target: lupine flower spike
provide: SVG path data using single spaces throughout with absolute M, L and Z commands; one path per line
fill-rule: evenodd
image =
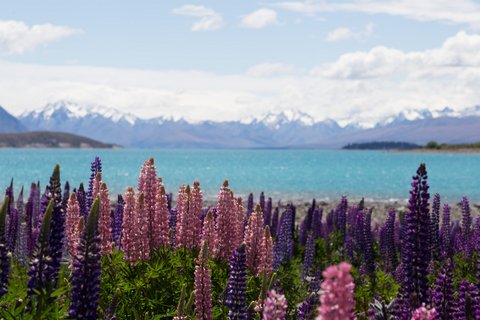
M 204 241 L 197 260 L 197 264 L 195 268 L 195 292 L 194 290 L 195 298 L 195 311 L 196 319 L 203 320 L 212 320 L 212 307 L 211 284 L 211 273 L 209 264 L 208 251 L 208 244 Z
M 7 293 L 8 287 L 8 282 L 10 266 L 10 257 L 7 251 L 6 240 L 6 225 L 7 207 L 10 199 L 6 196 L 4 202 L 0 211 L 0 298 Z
M 278 294 L 274 289 L 268 292 L 268 296 L 265 301 L 263 309 L 263 320 L 282 320 L 286 319 L 287 304 L 287 300 L 283 294 Z

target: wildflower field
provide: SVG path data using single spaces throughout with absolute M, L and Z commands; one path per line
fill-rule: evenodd
M 393 208 L 383 214 L 382 223 L 372 223 L 372 209 L 362 203 L 351 203 L 343 196 L 334 210 L 325 213 L 314 201 L 300 220 L 295 205 L 277 206 L 262 193 L 256 205 L 251 194 L 245 203 L 233 193 L 226 180 L 220 188 L 216 206 L 205 207 L 200 182 L 181 186 L 175 199 L 167 192 L 151 158 L 141 168 L 137 187 L 130 187 L 112 203 L 107 184 L 108 177 L 102 177 L 102 165 L 98 156 L 92 163 L 89 184 L 71 188 L 67 181 L 62 188 L 59 165 L 55 167 L 49 183 L 43 190 L 38 183 L 32 183 L 28 197 L 21 191 L 15 194 L 13 183 L 7 188 L 0 214 L 0 319 L 315 319 L 480 319 L 480 218 L 473 220 L 468 199 L 462 198 L 462 221 L 451 220 L 449 204 L 441 204 L 440 195 L 430 197 L 426 165 L 421 164 L 413 177 L 407 212 L 398 213 Z

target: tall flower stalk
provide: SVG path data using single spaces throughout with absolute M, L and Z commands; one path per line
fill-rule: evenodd
M 263 228 L 264 224 L 263 213 L 259 204 L 251 214 L 245 229 L 245 237 L 247 261 L 247 267 L 254 273 L 258 273 L 261 261 L 261 246 L 264 230 Z
M 198 257 L 194 275 L 195 279 L 194 281 L 195 287 L 194 291 L 195 297 L 195 311 L 196 319 L 201 320 L 212 320 L 212 305 L 211 282 L 211 273 L 209 263 L 208 248 L 208 244 L 204 240 Z
M 9 204 L 9 198 L 6 196 L 4 202 L 0 211 L 0 298 L 8 292 L 8 283 L 10 267 L 10 257 L 7 250 L 6 237 L 6 224 L 7 208 Z
M 234 253 L 230 261 L 230 274 L 227 286 L 227 297 L 225 303 L 228 309 L 228 320 L 247 320 L 246 289 L 246 247 L 243 243 Z

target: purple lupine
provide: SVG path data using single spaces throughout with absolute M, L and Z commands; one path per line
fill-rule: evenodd
M 452 265 L 450 259 L 447 262 L 443 264 L 437 277 L 435 283 L 432 300 L 433 305 L 438 313 L 440 319 L 453 319 L 455 310 L 453 302 L 454 300 L 454 287 L 452 271 Z
M 298 309 L 297 320 L 306 320 L 313 319 L 313 315 L 312 315 L 317 305 L 318 300 L 318 295 L 314 293 L 311 293 L 300 305 Z
M 280 208 L 276 207 L 272 216 L 271 227 L 271 233 L 272 237 L 276 237 L 277 235 L 278 226 L 279 218 L 279 209 Z
M 6 241 L 6 224 L 7 208 L 9 204 L 9 198 L 6 196 L 4 202 L 0 211 L 0 298 L 7 293 L 8 289 L 8 282 L 10 266 L 10 257 L 7 250 Z
M 386 269 L 388 272 L 392 273 L 397 269 L 398 261 L 395 243 L 395 210 L 391 207 L 388 212 L 388 216 L 385 221 L 383 229 L 384 231 L 384 236 L 380 242 L 380 246 L 383 253 L 382 253 Z
M 49 198 L 54 201 L 53 206 L 51 224 L 51 231 L 49 241 L 49 245 L 50 267 L 48 271 L 51 273 L 50 277 L 54 280 L 54 284 L 58 278 L 58 277 L 65 244 L 65 213 L 62 206 L 62 193 L 60 181 L 60 166 L 57 164 L 50 179 L 50 187 L 49 185 L 50 194 Z
M 262 212 L 264 213 L 265 211 L 265 195 L 263 191 L 262 191 L 259 197 L 259 204 Z
M 169 211 L 172 209 L 172 205 L 173 195 L 171 192 L 167 194 L 167 204 Z
M 311 280 L 310 278 L 314 276 L 314 269 L 315 247 L 315 240 L 312 232 L 310 232 L 307 237 L 302 268 L 302 280 L 307 283 Z
M 309 215 L 305 216 L 300 225 L 298 233 L 298 241 L 301 246 L 305 246 L 309 232 L 310 227 L 308 223 L 308 216 Z
M 177 209 L 175 208 L 171 208 L 169 211 L 169 217 L 170 241 L 170 245 L 173 247 L 177 246 L 176 245 L 176 234 L 177 214 Z
M 323 233 L 322 226 L 322 221 L 323 209 L 321 208 L 316 208 L 313 213 L 312 224 L 312 229 L 315 240 L 321 238 Z
M 340 232 L 341 236 L 344 238 L 346 235 L 347 212 L 348 208 L 348 202 L 346 197 L 342 196 L 340 203 L 337 208 L 335 213 L 336 219 L 336 230 Z
M 64 186 L 62 200 L 62 207 L 64 212 L 66 212 L 66 210 L 68 202 L 70 195 L 70 185 L 68 181 L 66 181 Z
M 118 194 L 117 203 L 116 201 L 112 222 L 112 236 L 114 244 L 118 249 L 119 247 L 120 249 L 123 218 L 123 213 L 125 201 L 124 201 L 122 196 Z
M 94 160 L 91 163 L 91 174 L 90 174 L 88 190 L 86 194 L 86 215 L 89 212 L 92 205 L 94 198 L 93 189 L 95 178 L 97 175 L 97 173 L 102 173 L 102 165 L 101 160 L 97 155 Z
M 463 197 L 461 202 L 462 212 L 462 248 L 466 256 L 470 256 L 471 250 L 474 248 L 471 248 L 471 236 L 472 232 L 471 228 L 472 222 L 471 212 L 468 198 L 467 197 Z
M 24 264 L 27 260 L 27 253 L 28 255 L 27 248 L 28 238 L 26 222 L 26 217 L 24 201 L 24 195 L 23 197 L 24 190 L 23 185 L 17 199 L 16 207 L 17 209 L 19 222 L 18 227 L 17 233 L 16 254 L 18 260 Z
M 35 245 L 33 235 L 33 226 L 34 220 L 38 215 L 38 201 L 36 201 L 37 194 L 37 185 L 32 182 L 29 197 L 27 203 L 25 207 L 25 212 L 26 226 L 25 235 L 27 239 L 27 253 L 28 257 L 31 257 L 33 253 Z
M 268 292 L 268 295 L 264 302 L 262 320 L 285 320 L 286 318 L 287 305 L 287 301 L 284 295 L 280 293 L 278 293 L 273 289 Z
M 80 211 L 80 215 L 86 218 L 88 213 L 87 211 L 86 194 L 83 183 L 80 183 L 78 190 L 76 192 L 76 197 L 79 204 Z
M 440 229 L 441 250 L 442 256 L 444 259 L 451 256 L 452 252 L 451 235 L 450 210 L 450 207 L 447 205 L 449 204 L 444 204 L 443 209 L 442 220 L 441 231 Z
M 40 197 L 38 215 L 34 218 L 33 223 L 34 224 L 33 229 L 33 244 L 35 248 L 41 229 L 42 225 L 43 217 L 50 201 L 50 195 L 49 186 L 47 185 L 44 192 Z
M 274 256 L 273 269 L 277 272 L 279 269 L 281 264 L 290 260 L 292 253 L 294 243 L 293 240 L 292 228 L 290 227 L 294 224 L 293 215 L 293 211 L 289 205 L 286 210 L 282 215 L 282 220 L 280 224 L 280 228 L 276 242 L 274 248 Z
M 434 196 L 432 206 L 432 211 L 430 225 L 430 242 L 432 259 L 438 259 L 440 254 L 440 243 L 439 234 L 440 212 L 440 196 L 437 192 Z
M 273 198 L 269 197 L 265 205 L 264 214 L 264 222 L 265 226 L 267 225 L 271 227 L 272 213 L 272 199 Z
M 100 293 L 100 277 L 101 271 L 100 256 L 100 248 L 99 244 L 100 240 L 98 230 L 99 206 L 100 202 L 98 197 L 93 204 L 89 215 L 87 224 L 82 234 L 80 242 L 77 248 L 77 253 L 73 258 L 72 283 L 70 304 L 68 312 L 70 317 L 77 319 L 97 320 L 97 313 L 98 301 Z
M 18 233 L 19 225 L 19 220 L 18 211 L 16 208 L 12 208 L 8 214 L 7 215 L 8 219 L 7 220 L 7 236 L 6 240 L 7 250 L 8 251 L 13 253 L 15 251 Z
M 252 193 L 250 193 L 248 197 L 247 204 L 247 210 L 245 218 L 246 223 L 247 222 L 249 218 L 251 213 L 253 212 L 254 208 L 254 198 Z
M 46 289 L 53 280 L 49 277 L 49 272 L 50 266 L 49 261 L 51 260 L 49 246 L 49 241 L 51 230 L 52 213 L 54 204 L 53 198 L 49 203 L 42 218 L 41 227 L 33 256 L 29 263 L 30 267 L 27 273 L 29 277 L 29 280 L 27 285 L 28 289 L 28 293 L 30 296 L 37 295 L 37 291 L 42 291 Z
M 429 225 L 430 221 L 429 204 L 429 197 L 427 179 L 428 178 L 425 164 L 421 163 L 418 169 L 411 185 L 410 196 L 408 207 L 408 211 L 404 219 L 403 234 L 401 253 L 401 261 L 403 272 L 403 280 L 401 284 L 401 292 L 409 303 L 410 310 L 415 310 L 423 304 L 428 302 L 428 282 L 427 284 L 428 267 L 430 263 L 429 240 Z
M 228 319 L 237 320 L 247 319 L 246 290 L 246 248 L 245 244 L 241 244 L 234 252 L 230 261 L 230 266 L 229 268 L 230 272 L 227 289 L 225 304 L 228 309 Z
M 454 319 L 477 319 L 480 312 L 479 307 L 478 290 L 474 284 L 466 280 L 461 280 L 459 286 L 454 315 Z
M 373 238 L 371 228 L 371 210 L 367 210 L 365 217 L 364 224 L 364 254 L 366 271 L 372 283 L 375 283 L 375 254 L 373 246 Z

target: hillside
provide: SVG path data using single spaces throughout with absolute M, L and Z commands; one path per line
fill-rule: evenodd
M 12 133 L 4 134 L 0 134 L 0 148 L 116 148 L 120 146 L 112 144 L 107 144 L 88 138 L 68 133 L 58 132 L 37 131 L 37 132 Z

